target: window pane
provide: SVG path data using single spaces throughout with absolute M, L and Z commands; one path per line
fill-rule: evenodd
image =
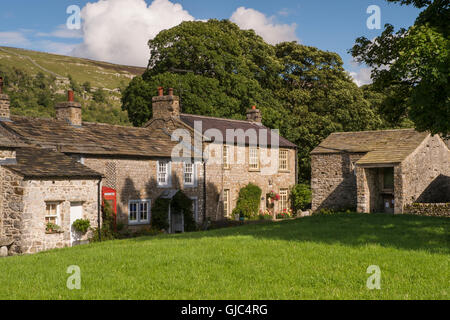
M 158 183 L 163 184 L 165 184 L 167 181 L 167 163 L 165 162 L 158 162 L 158 176 L 157 174 Z
M 289 209 L 288 200 L 288 190 L 286 189 L 281 189 L 280 192 L 280 209 L 282 210 L 287 209 L 285 210 Z
M 225 168 L 228 168 L 230 163 L 229 158 L 229 146 L 225 145 L 224 144 L 223 151 L 223 164 Z
M 129 220 L 132 221 L 137 221 L 137 204 L 135 203 L 130 203 L 129 214 Z
M 140 205 L 140 221 L 147 221 L 148 219 L 148 203 L 146 202 L 141 202 Z
M 251 169 L 255 169 L 259 168 L 258 150 L 258 149 L 254 147 L 250 147 L 249 150 L 249 168 Z
M 193 182 L 193 164 L 191 163 L 185 163 L 184 169 L 184 180 L 185 184 L 192 184 Z
M 384 168 L 383 172 L 383 176 L 384 188 L 387 189 L 393 189 L 394 187 L 394 168 Z
M 288 150 L 280 150 L 279 153 L 279 169 L 282 170 L 288 170 Z

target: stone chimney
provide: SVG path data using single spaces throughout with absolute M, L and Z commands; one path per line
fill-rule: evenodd
M 10 100 L 8 95 L 3 93 L 3 83 L 4 85 L 3 79 L 4 78 L 0 77 L 0 121 L 3 120 L 9 120 L 10 118 Z
M 173 95 L 173 89 L 169 87 L 168 95 L 164 95 L 164 91 L 163 87 L 158 87 L 158 96 L 152 97 L 152 110 L 154 119 L 162 118 L 163 119 L 172 117 L 179 118 L 180 116 L 180 108 L 179 97 Z
M 65 120 L 70 124 L 74 126 L 82 126 L 82 111 L 81 104 L 74 101 L 74 93 L 71 89 L 68 92 L 68 102 L 63 102 L 57 103 L 55 107 L 56 111 L 56 118 L 59 120 Z
M 260 123 L 262 122 L 262 118 L 261 111 L 254 106 L 252 106 L 252 108 L 248 110 L 247 111 L 246 116 L 247 114 L 247 121 L 252 122 Z

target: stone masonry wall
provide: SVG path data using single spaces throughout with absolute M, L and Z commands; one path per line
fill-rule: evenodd
M 450 202 L 450 152 L 443 141 L 436 135 L 427 139 L 401 164 L 402 180 L 402 201 L 399 206 L 403 207 L 414 202 L 436 203 Z
M 22 220 L 23 204 L 23 195 L 24 191 L 23 184 L 23 178 L 12 171 L 0 166 L 0 200 L 0 239 L 14 242 L 9 249 L 9 254 L 14 254 L 23 253 L 20 245 L 22 228 L 23 224 Z
M 10 103 L 9 96 L 5 94 L 0 94 L 0 118 L 2 118 L 6 119 L 10 118 Z
M 21 251 L 24 253 L 33 253 L 49 249 L 66 247 L 71 245 L 70 207 L 72 202 L 81 202 L 83 210 L 83 219 L 89 219 L 91 227 L 97 227 L 98 206 L 97 197 L 98 197 L 97 190 L 98 180 L 24 180 L 23 185 L 24 191 L 23 200 L 24 204 L 22 225 L 23 227 L 21 238 Z M 55 202 L 59 203 L 59 223 L 62 233 L 56 233 L 50 234 L 46 233 L 45 216 L 46 202 Z M 93 234 L 89 230 L 86 234 L 78 236 L 77 240 L 82 242 L 88 240 Z
M 203 172 L 201 163 L 196 163 L 197 184 L 192 187 L 183 185 L 183 162 L 172 162 L 171 166 L 172 172 L 172 182 L 171 187 L 158 187 L 156 182 L 157 172 L 157 159 L 122 159 L 112 158 L 86 157 L 84 161 L 85 165 L 105 175 L 102 185 L 115 189 L 117 193 L 117 206 L 118 222 L 128 225 L 128 204 L 130 200 L 140 200 L 147 199 L 151 200 L 151 207 L 160 194 L 168 189 L 183 189 L 187 196 L 197 198 L 198 217 L 200 222 L 203 215 Z M 150 226 L 148 225 L 139 225 L 127 226 L 132 231 L 144 227 Z
M 266 194 L 273 190 L 274 192 L 279 193 L 280 189 L 289 189 L 295 185 L 295 150 L 289 148 L 288 163 L 289 171 L 278 171 L 278 166 L 274 167 L 276 171 L 270 174 L 265 174 L 264 168 L 269 168 L 271 164 L 261 164 L 260 169 L 255 171 L 249 170 L 248 147 L 240 146 L 236 146 L 234 150 L 234 164 L 230 164 L 230 169 L 223 169 L 222 164 L 208 164 L 206 169 L 207 173 L 207 216 L 213 220 L 217 220 L 224 219 L 223 204 L 223 197 L 222 192 L 226 189 L 230 190 L 230 214 L 236 205 L 240 189 L 244 187 L 249 183 L 257 184 L 262 190 L 262 197 L 260 205 L 261 210 L 266 210 L 266 202 L 265 198 Z M 245 163 L 238 163 L 238 154 L 245 155 Z M 279 201 L 275 203 L 275 212 L 280 211 Z M 260 160 L 264 152 L 260 148 Z
M 312 210 L 315 211 L 324 208 L 337 209 L 356 208 L 357 204 L 356 172 L 353 164 L 365 154 L 359 153 L 343 153 L 341 154 L 311 154 L 311 178 L 312 200 Z

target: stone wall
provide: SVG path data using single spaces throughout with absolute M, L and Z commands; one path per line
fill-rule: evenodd
M 0 118 L 9 119 L 10 117 L 10 103 L 9 96 L 5 94 L 0 94 Z
M 33 253 L 49 249 L 66 247 L 71 245 L 71 236 L 70 211 L 71 203 L 76 203 L 81 202 L 83 210 L 83 219 L 89 219 L 92 227 L 97 227 L 98 205 L 97 199 L 98 195 L 97 190 L 98 180 L 63 180 L 23 180 L 23 187 L 24 192 L 23 199 L 24 206 L 23 211 L 21 241 L 21 253 Z M 45 215 L 46 209 L 46 202 L 55 202 L 59 203 L 59 224 L 62 232 L 50 234 L 46 233 Z M 86 242 L 93 234 L 89 230 L 86 234 L 78 236 L 77 241 L 82 242 Z
M 203 216 L 203 172 L 201 163 L 196 163 L 197 183 L 192 187 L 183 185 L 183 162 L 172 162 L 171 166 L 172 172 L 172 180 L 171 187 L 158 187 L 156 179 L 157 173 L 157 159 L 138 159 L 94 157 L 85 157 L 84 164 L 89 167 L 105 175 L 102 185 L 115 189 L 117 193 L 117 208 L 118 222 L 128 225 L 128 204 L 130 200 L 141 200 L 146 199 L 151 200 L 151 205 L 165 191 L 169 189 L 183 189 L 185 193 L 188 197 L 197 197 L 197 203 L 199 222 Z M 138 225 L 128 226 L 131 231 L 144 227 L 150 226 L 148 225 Z
M 408 204 L 404 206 L 404 213 L 408 214 L 412 214 L 429 216 L 450 217 L 450 203 L 411 203 L 413 204 Z
M 344 153 L 340 154 L 311 154 L 311 178 L 312 200 L 312 210 L 315 211 L 323 208 L 338 209 L 356 208 L 357 204 L 357 196 L 355 162 L 365 154 L 361 153 Z
M 432 203 L 443 203 L 450 202 L 450 152 L 440 137 L 437 135 L 427 138 L 401 165 L 402 179 L 402 200 L 401 207 L 415 202 Z
M 22 215 L 23 209 L 23 200 L 24 190 L 22 177 L 12 171 L 0 166 L 0 190 L 1 194 L 0 209 L 0 240 L 8 242 L 12 242 L 12 244 L 9 248 L 9 254 L 15 254 L 22 253 L 22 249 L 20 243 L 22 234 L 21 234 L 23 223 L 23 219 Z
M 273 190 L 274 192 L 279 193 L 280 189 L 289 189 L 294 186 L 296 181 L 295 158 L 295 149 L 289 149 L 288 162 L 289 171 L 278 171 L 278 166 L 274 167 L 275 172 L 269 172 L 270 164 L 261 164 L 259 170 L 253 171 L 249 169 L 249 160 L 248 158 L 249 148 L 244 146 L 236 146 L 234 153 L 234 164 L 231 164 L 229 169 L 224 169 L 221 164 L 208 164 L 206 169 L 207 173 L 207 211 L 208 217 L 214 220 L 224 219 L 223 204 L 223 190 L 230 189 L 230 213 L 235 208 L 237 201 L 240 189 L 244 187 L 249 183 L 257 184 L 262 190 L 262 197 L 259 209 L 266 210 L 266 202 L 265 198 L 266 194 Z M 243 155 L 241 159 L 245 159 L 244 163 L 238 163 L 238 155 Z M 280 210 L 279 202 L 275 202 L 275 212 Z M 262 159 L 262 155 L 266 151 L 260 150 L 260 159 Z M 270 156 L 270 152 L 266 153 Z

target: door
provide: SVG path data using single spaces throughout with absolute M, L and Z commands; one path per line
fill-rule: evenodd
M 79 244 L 81 236 L 81 234 L 75 230 L 73 226 L 73 222 L 79 219 L 83 219 L 83 212 L 82 203 L 78 202 L 72 202 L 70 208 L 70 232 L 71 246 Z
M 180 212 L 171 212 L 170 217 L 171 215 L 170 222 L 170 233 L 180 233 L 184 232 L 184 215 Z
M 390 195 L 384 195 L 383 198 L 384 208 L 384 212 L 387 213 L 394 213 L 394 196 Z

